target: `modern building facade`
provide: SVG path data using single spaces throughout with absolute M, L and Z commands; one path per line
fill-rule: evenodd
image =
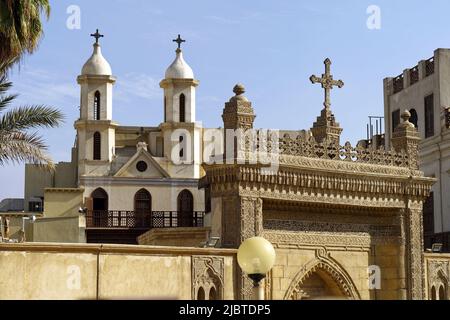
M 425 247 L 430 249 L 433 243 L 443 243 L 446 251 L 450 251 L 450 49 L 437 49 L 430 59 L 420 61 L 415 67 L 405 70 L 396 77 L 392 77 L 384 79 L 384 108 L 386 133 L 385 138 L 386 147 L 389 149 L 394 130 L 400 122 L 401 113 L 407 109 L 411 114 L 411 121 L 417 128 L 422 140 L 420 144 L 420 168 L 428 177 L 435 177 L 438 181 L 433 187 L 431 195 L 424 207 L 424 221 Z

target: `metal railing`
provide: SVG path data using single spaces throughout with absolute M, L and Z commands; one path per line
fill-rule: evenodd
M 203 227 L 203 220 L 205 212 L 201 211 L 182 212 L 174 211 L 154 211 L 146 213 L 140 213 L 132 211 L 121 211 L 117 210 L 111 211 L 96 210 L 92 211 L 88 211 L 86 215 L 86 228 L 93 228 L 116 229 L 140 229 L 163 228 L 192 227 Z

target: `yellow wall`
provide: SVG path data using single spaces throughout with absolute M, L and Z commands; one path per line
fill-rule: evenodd
M 27 241 L 40 242 L 48 242 L 81 243 L 86 242 L 85 237 L 85 217 L 79 213 L 79 208 L 83 206 L 83 189 L 45 189 L 45 195 L 44 218 L 39 218 L 33 223 L 28 226 L 27 230 L 32 230 L 27 232 Z
M 116 299 L 120 298 L 129 299 L 154 299 L 159 298 L 182 299 L 192 299 L 192 287 L 191 283 L 192 261 L 193 256 L 219 256 L 224 258 L 224 299 L 234 299 L 234 282 L 235 250 L 161 247 L 142 247 L 118 245 L 96 245 L 36 244 L 4 245 L 0 244 L 0 284 L 0 299 Z

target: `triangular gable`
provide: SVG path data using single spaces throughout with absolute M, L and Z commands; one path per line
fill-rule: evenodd
M 114 176 L 117 177 L 134 177 L 157 178 L 168 178 L 169 176 L 167 173 L 153 158 L 145 149 L 141 149 L 131 157 L 127 163 L 123 165 L 120 169 Z M 136 164 L 140 161 L 145 161 L 148 166 L 147 170 L 144 172 L 139 172 L 136 168 Z

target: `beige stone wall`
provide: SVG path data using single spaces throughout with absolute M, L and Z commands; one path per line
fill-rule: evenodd
M 79 208 L 83 206 L 83 189 L 45 189 L 45 200 L 44 217 L 38 219 L 33 223 L 27 225 L 27 241 L 40 242 L 48 242 L 81 243 L 86 242 L 85 237 L 85 218 L 79 212 Z
M 166 246 L 189 247 L 199 247 L 203 243 L 207 241 L 210 232 L 210 228 L 200 228 L 191 227 L 187 228 L 175 228 L 153 229 L 138 237 L 138 244 L 141 245 Z
M 223 298 L 228 299 L 234 299 L 234 286 L 235 250 L 161 247 L 146 247 L 107 245 L 95 245 L 37 244 L 19 245 L 0 245 L 0 284 L 0 299 L 155 299 L 159 298 L 182 299 L 192 299 L 194 294 L 192 287 L 193 259 L 197 256 L 218 258 L 223 260 Z

